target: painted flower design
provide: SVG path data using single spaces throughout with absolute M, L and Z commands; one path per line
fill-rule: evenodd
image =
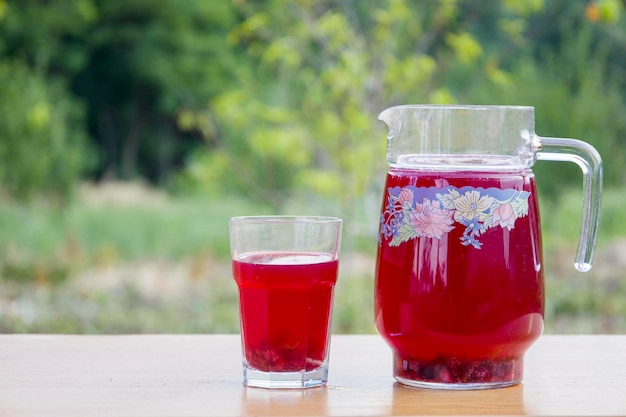
M 481 193 L 476 190 L 470 190 L 472 191 L 467 191 L 462 195 L 453 200 L 454 206 L 456 210 L 454 214 L 454 219 L 459 222 L 463 222 L 463 219 L 471 220 L 477 217 L 480 221 L 484 221 L 488 216 L 487 211 L 490 209 L 494 202 L 494 198 L 487 195 L 481 195 Z
M 492 213 L 493 217 L 493 223 L 498 224 L 503 228 L 507 228 L 509 231 L 513 229 L 516 218 L 515 213 L 511 204 L 510 203 L 507 203 L 495 208 Z
M 399 193 L 398 198 L 398 200 L 402 206 L 404 208 L 408 208 L 410 209 L 413 204 L 414 200 L 413 193 L 410 189 L 406 188 L 405 188 Z
M 463 217 L 461 223 L 466 227 L 463 234 L 461 238 L 461 244 L 465 246 L 471 245 L 479 250 L 483 244 L 478 241 L 477 237 L 481 234 L 483 225 L 480 221 L 478 216 L 474 217 L 476 218 L 470 219 Z
M 449 210 L 445 210 L 441 208 L 441 204 L 437 201 L 433 201 L 424 199 L 422 204 L 416 204 L 415 209 L 410 212 L 409 216 L 411 225 L 415 227 L 418 236 L 441 239 L 443 235 L 453 229 L 452 225 L 454 222 L 452 218 L 453 212 Z
M 455 228 L 455 222 L 463 226 L 463 232 L 459 243 L 479 249 L 482 245 L 478 238 L 494 226 L 513 230 L 516 219 L 528 215 L 528 204 L 529 192 L 510 189 L 463 187 L 459 188 L 447 185 L 442 187 L 392 187 L 387 190 L 387 203 L 381 216 L 380 239 L 389 239 L 389 246 L 397 246 L 404 242 L 417 238 L 429 238 L 441 240 L 444 236 Z

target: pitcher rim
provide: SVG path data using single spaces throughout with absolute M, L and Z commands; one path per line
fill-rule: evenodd
M 447 109 L 470 110 L 482 110 L 504 109 L 534 111 L 534 106 L 526 105 L 493 105 L 471 104 L 403 104 L 389 107 L 383 111 L 396 108 L 417 109 Z

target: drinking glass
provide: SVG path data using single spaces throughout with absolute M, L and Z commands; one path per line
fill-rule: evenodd
M 251 216 L 231 218 L 229 225 L 233 276 L 238 286 L 243 363 L 244 384 L 251 387 L 272 388 L 307 388 L 325 385 L 328 377 L 328 365 L 333 294 L 337 276 L 341 238 L 342 220 L 334 217 L 308 216 Z

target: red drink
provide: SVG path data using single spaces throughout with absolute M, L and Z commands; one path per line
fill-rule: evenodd
M 433 384 L 464 384 L 468 386 L 509 385 L 521 381 L 523 356 L 528 347 L 539 337 L 543 329 L 544 298 L 541 242 L 534 176 L 530 170 L 517 172 L 444 172 L 393 169 L 388 173 L 382 210 L 375 292 L 376 328 L 394 350 L 394 374 L 401 382 L 424 387 Z
M 270 252 L 256 252 L 243 254 L 233 261 L 233 274 L 239 289 L 242 340 L 245 360 L 249 367 L 265 372 L 294 372 L 309 371 L 319 368 L 327 357 L 333 291 L 337 277 L 338 261 L 327 254 L 311 252 L 300 253 Z

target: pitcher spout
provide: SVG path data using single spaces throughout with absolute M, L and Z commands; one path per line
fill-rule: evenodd
M 408 106 L 395 106 L 386 109 L 379 113 L 378 118 L 381 121 L 385 123 L 388 129 L 388 137 L 390 138 L 394 136 L 397 129 L 397 125 L 399 124 L 399 117 L 402 113 L 403 109 Z

